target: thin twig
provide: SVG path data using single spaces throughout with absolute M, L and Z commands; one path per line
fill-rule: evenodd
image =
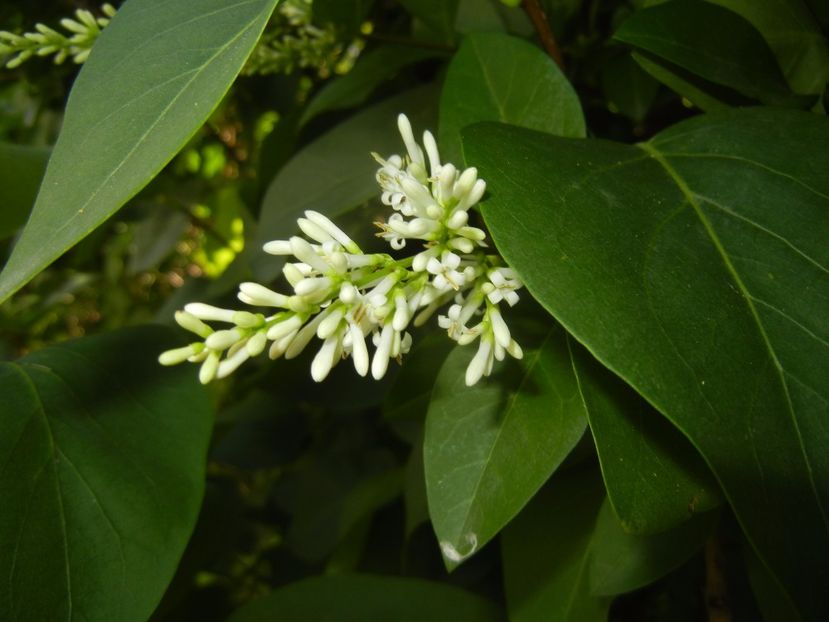
M 720 548 L 721 544 L 717 534 L 713 534 L 707 541 L 705 545 L 705 563 L 706 573 L 705 598 L 709 622 L 731 622 L 731 612 L 728 605 L 727 590 L 727 585 L 723 566 L 724 566 L 723 554 Z
M 553 59 L 562 71 L 566 69 L 561 51 L 549 26 L 548 20 L 539 0 L 523 0 L 522 6 L 530 19 L 541 40 L 542 44 L 547 52 Z

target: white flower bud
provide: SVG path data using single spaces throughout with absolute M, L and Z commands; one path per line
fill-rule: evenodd
M 486 375 L 487 368 L 491 366 L 492 352 L 492 343 L 486 339 L 481 339 L 478 350 L 468 366 L 465 375 L 465 382 L 467 386 L 472 386 L 478 382 L 483 375 Z
M 228 376 L 236 370 L 243 363 L 250 358 L 250 354 L 246 348 L 242 347 L 237 350 L 227 358 L 219 363 L 216 374 L 216 377 L 220 379 Z
M 228 310 L 209 305 L 202 303 L 190 303 L 184 306 L 184 311 L 202 320 L 219 321 L 233 323 L 234 310 Z
M 269 328 L 267 332 L 267 338 L 274 341 L 280 339 L 286 335 L 299 329 L 303 323 L 303 319 L 298 315 L 293 315 L 288 318 L 278 322 Z
M 199 353 L 204 349 L 204 345 L 200 343 L 196 343 L 183 347 L 169 350 L 162 353 L 158 358 L 159 363 L 164 366 L 169 366 L 178 364 L 187 360 L 191 357 Z
M 497 306 L 489 306 L 487 313 L 496 342 L 504 348 L 507 348 L 511 342 L 510 332 Z
M 328 265 L 317 253 L 310 243 L 297 236 L 293 236 L 290 240 L 293 253 L 300 261 L 306 263 L 314 269 L 322 273 L 326 273 L 330 269 Z
M 373 358 L 371 368 L 372 375 L 375 380 L 380 380 L 385 374 L 388 368 L 388 364 L 391 353 L 392 343 L 395 331 L 390 323 L 386 323 L 383 327 L 380 337 L 379 345 L 378 345 Z
M 230 347 L 242 338 L 241 332 L 237 329 L 230 329 L 217 331 L 210 335 L 205 341 L 205 345 L 212 350 L 224 350 Z
M 263 352 L 267 344 L 267 335 L 263 330 L 256 333 L 247 341 L 246 346 L 247 351 L 250 357 L 255 357 Z
M 276 241 L 271 241 L 264 244 L 263 249 L 266 253 L 279 256 L 293 255 L 293 249 L 290 241 L 284 240 L 274 240 Z
M 441 167 L 439 152 L 435 139 L 431 132 L 427 130 L 423 134 L 423 144 L 429 159 L 430 167 L 430 174 L 432 177 L 436 177 Z
M 175 314 L 175 321 L 183 328 L 198 335 L 199 337 L 204 338 L 212 334 L 213 329 L 199 319 L 194 315 L 185 311 L 177 311 Z
M 369 357 L 363 332 L 358 325 L 354 323 L 350 323 L 349 330 L 351 336 L 352 348 L 351 354 L 353 359 L 355 369 L 359 375 L 364 377 L 367 375 L 369 367 Z
M 201 366 L 199 373 L 199 381 L 203 384 L 207 384 L 213 380 L 216 376 L 219 364 L 219 352 L 211 351 Z
M 328 218 L 319 212 L 309 210 L 305 212 L 306 218 L 315 224 L 327 233 L 330 237 L 336 241 L 352 254 L 361 254 L 361 251 L 355 242 L 344 232 L 338 227 Z
M 285 308 L 287 303 L 287 296 L 273 291 L 266 287 L 257 283 L 251 282 L 245 282 L 240 284 L 238 297 L 241 301 L 254 306 L 276 307 Z
M 325 379 L 334 365 L 340 337 L 335 335 L 327 338 L 313 360 L 311 367 L 311 374 L 314 381 L 321 382 Z

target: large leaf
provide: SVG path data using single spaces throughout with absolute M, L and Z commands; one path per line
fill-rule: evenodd
M 498 33 L 475 33 L 467 35 L 449 66 L 441 97 L 440 110 L 440 131 L 441 153 L 447 161 L 461 165 L 460 131 L 463 127 L 481 121 L 499 121 L 564 136 L 584 137 L 585 129 L 581 106 L 574 90 L 553 60 L 537 47 L 521 39 Z
M 751 109 L 697 118 L 677 125 L 640 146 L 564 139 L 495 124 L 470 128 L 464 148 L 488 181 L 492 199 L 482 208 L 498 248 L 523 278 L 530 292 L 593 354 L 661 411 L 694 443 L 715 474 L 751 542 L 808 618 L 829 617 L 829 602 L 809 586 L 829 583 L 829 531 L 826 518 L 829 490 L 829 315 L 826 311 L 829 298 L 829 176 L 829 125 L 824 118 L 795 111 Z
M 10 236 L 25 224 L 37 194 L 39 185 L 46 167 L 50 152 L 49 148 L 32 147 L 0 142 L 0 188 L 2 188 L 2 208 L 0 208 L 0 239 Z
M 707 0 L 742 15 L 761 33 L 773 51 L 792 89 L 798 93 L 822 93 L 829 79 L 829 42 L 820 27 L 818 11 L 806 4 L 812 0 L 765 0 L 761 2 L 754 0 Z M 827 5 L 824 0 L 819 0 L 825 12 Z
M 365 622 L 371 620 L 392 620 L 398 622 L 497 622 L 504 619 L 497 607 L 480 597 L 449 585 L 410 578 L 364 575 L 331 575 L 311 578 L 291 584 L 245 606 L 230 617 L 229 622 L 264 622 L 272 620 L 283 622 Z
M 433 391 L 425 428 L 424 457 L 429 511 L 447 566 L 452 567 L 478 550 L 500 531 L 523 507 L 571 451 L 584 432 L 586 421 L 571 363 L 564 332 L 554 324 L 533 345 L 529 343 L 522 362 L 505 364 L 501 373 L 470 388 L 465 386 L 464 371 L 475 350 L 471 347 L 455 349 L 442 367 Z
M 573 362 L 598 455 L 609 500 L 625 531 L 636 534 L 658 533 L 668 529 L 716 506 L 720 501 L 719 489 L 708 468 L 688 440 L 632 389 L 602 366 L 585 349 L 572 344 Z
M 105 29 L 76 80 L 68 102 L 63 127 L 51 157 L 33 212 L 0 278 L 0 302 L 10 296 L 44 268 L 113 214 L 161 170 L 205 121 L 230 86 L 266 24 L 277 0 L 247 0 L 231 3 L 221 0 L 171 0 L 161 3 L 151 0 L 128 0 Z
M 680 67 L 716 84 L 727 86 L 748 97 L 767 102 L 779 103 L 785 101 L 789 93 L 788 86 L 771 50 L 760 34 L 748 21 L 733 12 L 718 6 L 696 0 L 676 0 L 635 12 L 616 31 L 614 38 Z
M 381 195 L 374 175 L 379 165 L 369 154 L 376 152 L 385 156 L 405 150 L 396 125 L 397 114 L 403 112 L 408 115 L 414 127 L 419 130 L 433 126 L 436 115 L 434 86 L 426 86 L 402 93 L 359 112 L 298 152 L 280 171 L 271 183 L 263 201 L 260 224 L 256 240 L 257 248 L 274 239 L 286 239 L 297 231 L 296 219 L 310 208 L 335 218 Z M 279 274 L 281 263 L 278 259 L 258 252 L 253 263 L 254 272 L 260 280 L 271 280 Z
M 592 469 L 584 472 L 556 474 L 550 481 L 504 531 L 502 537 L 502 552 L 505 589 L 510 622 L 538 622 L 548 620 L 559 622 L 603 622 L 607 620 L 610 599 L 591 595 L 589 587 L 589 562 L 593 529 L 603 496 L 600 477 Z
M 0 364 L 0 389 L 4 401 L 0 419 L 0 491 L 4 508 L 0 518 L 0 619 L 21 621 L 68 620 L 114 622 L 147 620 L 172 577 L 196 519 L 203 493 L 205 460 L 212 421 L 210 402 L 187 370 L 168 370 L 157 365 L 157 354 L 170 344 L 167 332 L 158 328 L 137 328 L 50 347 L 12 363 Z
M 713 530 L 717 516 L 715 512 L 697 516 L 674 529 L 655 535 L 632 535 L 624 531 L 609 503 L 605 502 L 599 514 L 593 536 L 589 570 L 591 593 L 599 595 L 614 595 L 632 591 L 655 581 L 681 565 L 694 555 L 702 546 Z

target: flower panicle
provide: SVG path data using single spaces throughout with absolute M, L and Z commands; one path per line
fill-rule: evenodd
M 0 57 L 4 56 L 9 57 L 4 64 L 8 68 L 13 69 L 35 56 L 53 56 L 55 64 L 61 64 L 70 56 L 75 63 L 80 64 L 86 61 L 94 44 L 104 27 L 108 25 L 117 10 L 108 2 L 100 7 L 101 16 L 97 16 L 85 9 L 77 9 L 71 18 L 63 18 L 60 23 L 67 35 L 41 23 L 36 24 L 33 32 L 27 32 L 20 35 L 5 31 L 0 31 Z
M 265 253 L 287 257 L 282 272 L 292 291 L 282 294 L 256 282 L 241 283 L 237 298 L 255 310 L 224 309 L 201 303 L 189 303 L 175 317 L 180 326 L 201 338 L 190 345 L 163 353 L 158 360 L 166 366 L 188 361 L 200 364 L 199 379 L 204 383 L 228 376 L 244 362 L 267 351 L 270 358 L 295 358 L 315 339 L 319 344 L 311 365 L 311 378 L 320 383 L 340 361 L 350 358 L 358 375 L 380 379 L 387 373 L 391 359 L 399 362 L 412 346 L 411 327 L 421 326 L 443 307 L 449 308 L 436 319 L 449 337 L 463 346 L 478 341 L 478 350 L 469 365 L 465 380 L 470 387 L 492 372 L 494 364 L 509 355 L 521 359 L 523 351 L 512 336 L 501 312 L 501 303 L 517 304 L 521 281 L 497 256 L 487 251 L 486 232 L 469 224 L 469 211 L 481 200 L 487 186 L 473 167 L 460 171 L 452 163 L 442 163 L 433 134 L 424 131 L 422 145 L 415 140 L 408 117 L 399 115 L 398 126 L 407 155 L 374 156 L 380 166 L 376 174 L 383 202 L 394 210 L 386 222 L 377 223 L 379 235 L 398 251 L 414 240 L 420 245 L 417 253 L 401 260 L 384 253 L 366 253 L 336 224 L 320 212 L 308 211 L 296 222 L 303 235 L 265 243 Z

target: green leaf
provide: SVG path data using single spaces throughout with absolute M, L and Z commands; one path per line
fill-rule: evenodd
M 452 568 L 482 547 L 514 517 L 562 462 L 583 435 L 586 422 L 563 331 L 556 325 L 547 325 L 544 333 L 527 350 L 520 363 L 506 362 L 498 374 L 470 388 L 465 385 L 465 371 L 475 348 L 456 348 L 442 367 L 433 391 L 425 427 L 424 458 L 430 516 L 448 568 Z
M 351 36 L 357 33 L 372 7 L 374 0 L 314 0 L 312 7 L 313 22 L 322 26 L 331 23 L 344 31 L 343 36 Z
M 583 348 L 571 343 L 573 362 L 598 455 L 609 499 L 626 532 L 644 534 L 662 532 L 718 505 L 721 501 L 718 486 L 707 466 L 687 439 L 632 389 L 602 366 Z
M 673 529 L 656 535 L 643 536 L 626 533 L 608 502 L 604 502 L 599 515 L 593 536 L 589 568 L 590 586 L 592 594 L 610 596 L 629 592 L 652 583 L 680 566 L 693 556 L 702 546 L 715 527 L 717 516 L 714 512 L 697 516 Z
M 233 614 L 227 622 L 264 622 L 272 620 L 283 622 L 365 622 L 369 620 L 392 620 L 399 622 L 495 622 L 503 620 L 502 612 L 489 601 L 453 586 L 419 579 L 355 574 L 320 576 L 293 583 L 247 605 Z
M 123 5 L 97 41 L 93 52 L 80 72 L 69 97 L 64 123 L 49 163 L 33 212 L 0 278 L 0 303 L 118 210 L 162 169 L 203 123 L 227 91 L 264 28 L 277 0 L 244 0 L 229 5 L 225 0 L 170 0 L 159 6 L 148 0 L 130 0 Z
M 3 203 L 0 212 L 0 240 L 9 237 L 25 224 L 34 203 L 38 190 L 50 153 L 50 148 L 33 147 L 0 142 L 0 185 L 3 189 Z
M 311 101 L 305 109 L 300 123 L 304 124 L 320 113 L 353 107 L 365 102 L 379 85 L 395 77 L 404 67 L 442 55 L 441 51 L 394 45 L 386 45 L 375 49 L 361 56 L 350 72 L 327 83 Z
M 379 164 L 370 156 L 371 152 L 377 152 L 385 156 L 403 151 L 404 147 L 396 126 L 397 115 L 402 112 L 407 114 L 416 129 L 426 129 L 435 122 L 435 87 L 425 86 L 402 93 L 363 110 L 334 128 L 298 152 L 280 171 L 271 183 L 264 198 L 255 245 L 257 249 L 270 240 L 286 238 L 297 231 L 296 219 L 309 209 L 321 212 L 332 218 L 336 218 L 364 204 L 381 193 L 374 176 Z M 282 263 L 276 258 L 258 252 L 253 262 L 253 268 L 258 280 L 270 281 L 280 273 Z
M 449 66 L 441 97 L 440 110 L 440 135 L 441 153 L 446 161 L 461 163 L 460 131 L 464 127 L 479 121 L 499 121 L 564 136 L 580 137 L 585 135 L 584 121 L 578 97 L 565 77 L 553 61 L 537 47 L 521 39 L 498 33 L 475 33 L 466 36 L 459 50 Z
M 420 19 L 440 36 L 443 41 L 452 42 L 456 36 L 454 29 L 459 0 L 398 0 L 412 15 Z
M 606 622 L 611 599 L 593 596 L 589 590 L 589 557 L 593 528 L 603 497 L 600 478 L 593 470 L 574 473 L 570 472 L 556 474 L 550 481 L 502 533 L 502 552 L 504 579 L 510 622 L 537 622 L 545 620 L 560 622 Z
M 0 363 L 0 389 L 5 401 L 0 417 L 0 490 L 6 509 L 0 516 L 0 619 L 39 622 L 46 620 L 145 621 L 153 611 L 175 570 L 197 518 L 203 492 L 205 462 L 212 421 L 211 405 L 188 369 L 170 370 L 157 365 L 157 354 L 170 345 L 169 334 L 160 328 L 140 327 L 71 342 L 41 350 L 14 363 Z
M 826 515 L 829 497 L 829 430 L 825 425 L 829 401 L 829 314 L 825 313 L 829 290 L 829 217 L 829 125 L 823 117 L 801 112 L 756 108 L 703 116 L 676 125 L 643 145 L 630 146 L 597 140 L 569 140 L 492 123 L 469 129 L 464 148 L 487 182 L 492 197 L 482 208 L 498 249 L 523 278 L 530 292 L 599 360 L 636 389 L 691 440 L 714 472 L 753 546 L 808 618 L 829 617 L 829 602 L 808 586 L 829 583 L 829 532 Z M 522 166 L 505 169 L 503 162 L 520 162 Z
M 635 51 L 630 55 L 648 74 L 701 109 L 708 112 L 723 111 L 731 107 L 750 105 L 752 102 L 732 89 L 715 84 L 651 54 Z
M 735 13 L 718 6 L 696 0 L 676 0 L 635 12 L 616 31 L 614 38 L 671 63 L 716 84 L 728 87 L 748 97 L 769 103 L 784 103 L 789 96 L 788 86 L 771 50 L 763 38 L 749 22 Z
M 660 84 L 639 66 L 630 54 L 622 54 L 607 61 L 602 67 L 601 78 L 602 88 L 608 101 L 616 107 L 618 111 L 637 123 L 641 123 L 645 118 L 657 94 Z
M 802 0 L 767 0 L 761 3 L 754 0 L 707 0 L 737 13 L 750 22 L 763 36 L 775 54 L 782 70 L 795 93 L 806 94 L 821 94 L 829 80 L 829 43 L 816 20 L 819 16 L 816 7 L 811 7 Z M 828 5 L 821 0 L 824 12 Z

